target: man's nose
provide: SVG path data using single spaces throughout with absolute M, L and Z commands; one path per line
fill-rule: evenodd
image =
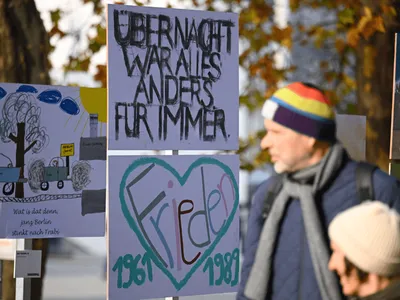
M 266 134 L 262 139 L 260 143 L 260 145 L 261 149 L 266 150 L 269 148 L 270 148 L 271 144 L 270 146 L 270 137 L 269 139 L 268 134 Z

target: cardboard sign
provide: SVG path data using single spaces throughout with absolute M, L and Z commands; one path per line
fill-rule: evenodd
M 42 250 L 17 250 L 15 255 L 14 274 L 14 278 L 41 278 L 41 272 Z
M 339 115 L 336 115 L 337 133 L 337 137 L 339 141 L 343 144 L 352 159 L 362 161 L 366 160 L 366 117 L 358 115 L 348 115 L 343 114 Z
M 400 51 L 400 39 L 397 32 L 395 35 L 395 45 L 394 68 L 393 84 L 392 99 L 392 117 L 390 149 L 389 158 L 392 159 L 400 159 Z
M 167 150 L 171 149 L 188 150 L 238 150 L 239 89 L 238 43 L 238 14 L 195 10 L 171 9 L 108 4 L 107 38 L 108 58 L 109 150 Z
M 16 239 L 32 238 L 80 237 L 103 236 L 105 232 L 105 213 L 106 163 L 107 95 L 105 89 L 70 87 L 43 85 L 31 85 L 11 83 L 0 83 L 0 237 Z M 90 139 L 92 147 L 80 147 L 87 144 L 86 139 Z
M 239 196 L 238 185 L 239 159 L 238 155 L 204 156 L 179 156 L 146 157 L 114 156 L 109 157 L 109 171 L 111 175 L 109 183 L 109 230 L 108 234 L 109 274 L 109 299 L 141 299 L 234 292 L 238 289 L 240 264 L 239 243 Z

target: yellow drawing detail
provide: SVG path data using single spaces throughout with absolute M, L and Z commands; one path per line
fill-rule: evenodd
M 68 143 L 70 144 L 61 144 L 60 155 L 61 157 L 74 156 L 74 144 L 72 143 Z
M 88 88 L 80 87 L 80 95 L 81 103 L 85 110 L 90 114 L 98 114 L 98 121 L 105 123 L 107 122 L 107 90 L 104 88 Z

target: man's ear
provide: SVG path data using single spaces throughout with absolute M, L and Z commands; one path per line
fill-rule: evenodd
M 311 137 L 307 136 L 306 139 L 306 144 L 308 147 L 310 151 L 315 150 L 315 149 L 317 145 L 317 140 L 313 137 Z

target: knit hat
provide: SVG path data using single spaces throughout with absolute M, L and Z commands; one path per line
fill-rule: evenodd
M 396 211 L 379 201 L 369 201 L 353 207 L 337 215 L 331 223 L 328 230 L 330 239 L 341 249 L 346 257 L 355 265 L 360 269 L 368 273 L 373 273 L 382 276 L 389 276 L 400 275 L 400 216 Z
M 299 82 L 295 82 L 287 86 L 276 91 L 271 98 L 266 100 L 262 109 L 262 115 L 265 119 L 269 119 L 293 130 L 302 134 L 316 138 L 317 140 L 333 142 L 336 140 L 336 126 L 333 108 L 329 100 L 321 91 L 309 84 Z

